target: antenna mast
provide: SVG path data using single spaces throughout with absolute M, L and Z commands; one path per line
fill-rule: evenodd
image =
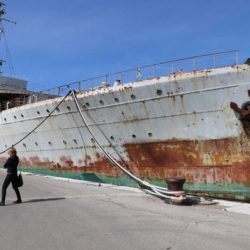
M 5 9 L 4 6 L 5 8 L 5 3 L 4 3 L 0 1 L 0 42 L 2 39 L 3 34 L 4 36 L 4 31 L 3 22 L 7 22 L 9 23 L 16 24 L 16 22 L 8 19 L 4 18 L 4 16 L 6 13 Z M 5 61 L 4 60 L 0 58 L 0 73 L 2 73 L 2 69 L 3 63 L 7 62 Z

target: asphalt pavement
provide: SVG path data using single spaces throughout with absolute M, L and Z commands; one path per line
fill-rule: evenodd
M 148 195 L 136 189 L 104 185 L 100 186 L 78 182 L 72 182 L 32 175 L 24 175 L 24 186 L 20 189 L 23 200 L 23 204 L 11 204 L 15 199 L 15 195 L 11 186 L 8 188 L 6 206 L 0 208 L 0 249 L 9 250 L 52 250 L 57 249 L 64 250 L 135 250 L 139 249 L 146 250 L 167 250 L 192 249 L 203 250 L 210 249 L 214 250 L 219 249 L 233 250 L 250 249 L 250 215 L 226 211 L 224 206 L 217 205 L 213 206 L 177 206 L 165 204 L 162 200 Z M 5 172 L 0 171 L 0 184 L 4 181 Z

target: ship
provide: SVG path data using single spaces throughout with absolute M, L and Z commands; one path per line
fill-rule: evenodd
M 185 190 L 189 193 L 234 200 L 250 201 L 250 58 L 243 63 L 239 63 L 239 51 L 233 50 L 190 57 L 134 68 L 116 73 L 73 82 L 44 91 L 36 92 L 27 90 L 27 80 L 0 75 L 0 98 L 1 102 L 0 121 L 0 164 L 6 161 L 8 148 L 15 146 L 19 155 L 21 168 L 37 171 L 43 173 L 72 175 L 79 174 L 84 178 L 99 182 L 114 183 L 120 185 L 133 185 L 122 171 L 113 166 L 96 142 L 95 137 L 109 155 L 136 176 L 151 183 L 164 186 L 166 178 L 174 176 L 186 179 Z M 92 134 L 82 120 L 72 95 L 66 94 L 74 90 Z M 1 22 L 4 10 L 1 2 Z

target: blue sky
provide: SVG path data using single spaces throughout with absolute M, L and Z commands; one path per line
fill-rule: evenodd
M 240 49 L 240 57 L 242 61 L 250 56 L 250 31 L 249 27 L 250 1 L 246 0 L 212 0 L 208 1 L 196 0 L 75 0 L 68 1 L 62 0 L 28 0 L 24 1 L 16 0 L 6 0 L 7 18 L 16 20 L 17 25 L 5 24 L 8 43 L 11 53 L 12 63 L 15 70 L 15 75 L 27 78 L 31 89 L 44 89 L 73 81 L 142 65 L 195 55 L 234 49 Z

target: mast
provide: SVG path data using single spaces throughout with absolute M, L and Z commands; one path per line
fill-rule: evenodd
M 4 18 L 5 13 L 6 15 L 5 7 L 5 3 L 4 3 L 0 1 L 0 43 L 2 40 L 3 35 L 4 37 L 4 28 L 3 23 L 6 22 L 14 24 L 16 24 L 16 22 L 8 19 Z M 4 61 L 1 57 L 0 59 L 0 73 L 2 73 L 2 68 L 3 64 L 7 61 Z

